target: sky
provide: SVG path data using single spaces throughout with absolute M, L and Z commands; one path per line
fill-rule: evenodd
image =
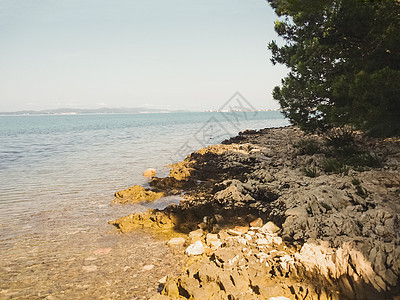
M 0 111 L 36 110 L 58 108 L 144 107 L 162 109 L 204 110 L 217 109 L 238 91 L 257 109 L 278 108 L 278 104 L 271 95 L 274 86 L 279 85 L 287 70 L 281 66 L 272 66 L 267 45 L 269 41 L 278 39 L 273 27 L 277 17 L 266 0 L 34 0 L 0 0 Z

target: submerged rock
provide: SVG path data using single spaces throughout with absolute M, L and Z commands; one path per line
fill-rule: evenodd
M 168 241 L 167 244 L 171 246 L 183 245 L 185 242 L 186 241 L 185 238 L 181 237 L 176 237 L 178 238 L 173 238 Z
M 129 188 L 125 190 L 121 190 L 116 193 L 115 194 L 115 198 L 112 202 L 111 204 L 119 203 L 122 204 L 129 203 L 133 204 L 143 202 L 151 202 L 156 200 L 164 196 L 164 193 L 161 192 L 157 193 L 145 188 L 138 185 Z
M 143 228 L 151 229 L 166 230 L 170 230 L 174 228 L 176 224 L 171 217 L 167 214 L 163 212 L 156 210 L 151 210 L 151 209 L 144 213 L 137 213 L 126 216 L 113 221 L 109 221 L 108 223 L 114 225 L 123 232 L 128 232 L 137 229 L 145 229 Z

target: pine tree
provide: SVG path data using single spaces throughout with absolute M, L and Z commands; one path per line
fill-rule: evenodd
M 290 72 L 282 81 L 282 86 L 274 88 L 273 97 L 280 102 L 283 112 L 292 123 L 307 131 L 323 130 L 328 127 L 348 124 L 373 134 L 383 136 L 400 134 L 400 1 L 395 0 L 379 1 L 339 0 L 267 0 L 280 18 L 275 24 L 275 31 L 286 41 L 283 46 L 274 41 L 269 44 L 269 48 L 272 52 L 272 62 L 283 64 L 289 68 Z

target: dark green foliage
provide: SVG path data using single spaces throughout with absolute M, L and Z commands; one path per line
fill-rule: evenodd
M 361 197 L 365 199 L 367 196 L 367 192 L 361 185 L 361 184 L 360 180 L 359 180 L 355 178 L 352 180 L 352 184 L 355 186 L 356 190 L 356 194 Z
M 312 167 L 305 167 L 301 168 L 301 171 L 308 177 L 314 178 L 318 176 L 319 176 L 319 174 L 317 168 L 314 166 L 310 166 Z
M 346 127 L 342 128 L 337 128 L 332 130 L 327 134 L 326 139 L 326 144 L 327 146 L 331 146 L 337 149 L 349 147 L 354 147 L 355 141 L 354 139 L 355 137 L 354 131 L 349 128 Z
M 345 127 L 343 128 L 339 128 L 330 130 L 326 137 L 327 154 L 332 156 L 336 156 L 342 159 L 352 156 L 359 152 L 355 144 L 355 135 L 353 130 Z
M 358 153 L 358 154 L 351 156 L 347 159 L 347 164 L 354 166 L 356 170 L 360 171 L 364 171 L 369 169 L 370 168 L 377 168 L 382 167 L 383 163 L 383 161 L 380 157 L 375 154 L 365 153 Z
M 324 172 L 329 173 L 336 173 L 336 174 L 348 172 L 349 168 L 346 166 L 342 160 L 335 158 L 326 158 L 321 161 L 321 166 L 324 171 Z
M 321 152 L 322 151 L 320 143 L 314 139 L 306 138 L 307 139 L 302 139 L 293 144 L 293 147 L 298 149 L 300 155 L 313 155 Z
M 357 185 L 356 188 L 356 194 L 361 197 L 365 199 L 366 198 L 368 193 L 367 192 L 361 185 Z
M 273 97 L 279 101 L 284 114 L 294 124 L 307 131 L 316 131 L 346 124 L 350 124 L 373 135 L 383 136 L 400 134 L 400 17 L 400 2 L 395 0 L 379 1 L 337 0 L 311 0 L 307 1 L 291 0 L 267 0 L 281 18 L 275 25 L 275 30 L 285 41 L 284 46 L 272 41 L 269 45 L 272 55 L 272 62 L 282 64 L 289 68 L 290 72 L 282 81 L 282 86 L 274 88 Z

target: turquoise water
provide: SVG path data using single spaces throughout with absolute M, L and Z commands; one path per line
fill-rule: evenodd
M 0 296 L 34 299 L 40 293 L 49 294 L 48 290 L 61 292 L 56 296 L 62 299 L 61 287 L 50 286 L 51 278 L 55 278 L 60 270 L 78 278 L 74 284 L 67 280 L 62 291 L 70 291 L 70 298 L 81 297 L 76 292 L 83 279 L 81 265 L 91 258 L 84 256 L 97 247 L 106 245 L 113 248 L 113 253 L 120 253 L 118 257 L 123 261 L 126 245 L 107 221 L 151 207 L 161 208 L 172 202 L 180 202 L 178 197 L 165 198 L 146 205 L 109 206 L 115 191 L 137 184 L 147 185 L 141 173 L 149 167 L 157 169 L 158 176 L 167 176 L 169 169 L 165 166 L 182 159 L 192 151 L 235 135 L 241 130 L 283 126 L 288 124 L 279 112 L 215 113 L 124 114 L 92 115 L 4 116 L 0 117 L 0 250 L 2 254 L 0 269 L 4 286 L 0 286 Z M 94 275 L 85 286 L 93 287 L 101 294 L 103 285 L 93 285 Z M 138 249 L 145 248 L 144 239 L 133 236 Z M 137 284 L 139 293 L 152 281 L 147 279 Z M 132 255 L 138 255 L 143 259 L 151 253 L 139 254 L 133 249 Z M 31 271 L 32 265 L 41 266 L 36 273 Z M 17 281 L 26 283 L 18 288 L 13 285 Z M 70 261 L 82 261 L 73 268 Z M 43 268 L 42 261 L 50 261 L 49 266 Z M 140 271 L 132 268 L 132 277 Z M 102 270 L 107 270 L 107 264 L 103 263 Z M 53 270 L 53 275 L 48 275 L 48 270 Z

